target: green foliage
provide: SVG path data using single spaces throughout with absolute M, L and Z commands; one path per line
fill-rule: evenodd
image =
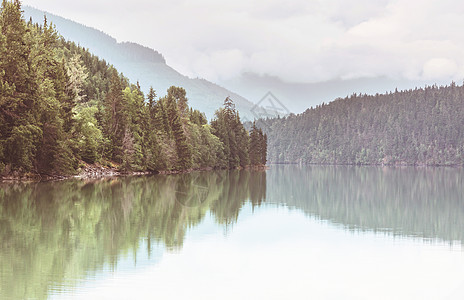
M 464 165 L 464 87 L 453 84 L 440 87 L 434 85 L 423 88 L 372 96 L 362 95 L 354 95 L 312 108 L 297 116 L 293 115 L 278 119 L 260 120 L 260 126 L 266 129 L 270 141 L 269 148 L 269 158 L 271 162 L 336 164 L 413 165 Z
M 254 166 L 265 165 L 267 160 L 267 137 L 260 128 L 257 128 L 255 122 L 253 122 L 252 127 L 250 134 L 250 149 L 249 154 L 250 160 L 250 164 Z
M 110 158 L 117 162 L 121 163 L 123 159 L 123 139 L 126 133 L 127 120 L 127 116 L 123 99 L 121 79 L 115 69 L 113 71 L 110 88 L 105 98 L 105 125 L 104 123 L 105 133 L 111 141 L 111 148 L 109 151 Z
M 203 125 L 207 124 L 207 120 L 205 114 L 191 108 L 189 114 L 189 120 L 193 123 L 197 125 Z
M 194 147 L 195 151 L 193 153 L 193 166 L 196 168 L 205 168 L 209 167 L 218 168 L 227 168 L 227 161 L 224 155 L 224 147 L 219 138 L 211 133 L 211 129 L 210 125 L 200 125 L 191 123 L 191 143 Z
M 75 117 L 76 121 L 76 134 L 77 150 L 80 158 L 88 163 L 94 163 L 102 158 L 103 150 L 103 135 L 95 116 L 98 110 L 96 106 L 83 106 L 78 109 Z
M 2 121 L 0 143 L 4 151 L 3 156 L 4 163 L 12 166 L 12 170 L 33 171 L 47 173 L 53 171 L 61 173 L 68 173 L 73 171 L 74 159 L 73 153 L 66 153 L 69 149 L 68 136 L 72 126 L 73 93 L 67 89 L 68 78 L 63 64 L 56 59 L 56 49 L 58 36 L 52 25 L 48 24 L 45 18 L 43 26 L 26 24 L 22 18 L 20 1 L 9 2 L 3 0 L 0 18 L 2 40 L 6 43 L 0 49 L 1 53 L 0 70 L 2 81 L 0 109 Z M 70 156 L 63 155 L 63 153 L 71 154 Z
M 169 121 L 170 127 L 176 146 L 177 159 L 176 168 L 179 169 L 189 169 L 192 165 L 192 152 L 190 147 L 187 142 L 186 132 L 184 130 L 185 123 L 181 119 L 187 108 L 187 100 L 185 96 L 185 89 L 174 87 L 169 87 L 167 97 L 166 95 L 167 109 L 167 114 Z
M 0 171 L 36 172 L 49 175 L 74 173 L 82 160 L 88 163 L 114 161 L 122 171 L 140 171 L 185 170 L 193 168 L 234 168 L 248 165 L 249 136 L 243 126 L 231 100 L 227 97 L 219 122 L 224 124 L 223 128 L 209 127 L 205 115 L 197 110 L 189 108 L 185 88 L 171 86 L 165 97 L 158 99 L 155 91 L 151 89 L 146 100 L 138 85 L 133 85 L 114 68 L 85 49 L 61 38 L 53 26 L 44 19 L 43 25 L 26 23 L 22 18 L 20 1 L 3 1 L 0 17 Z
M 250 142 L 248 134 L 240 120 L 239 114 L 236 110 L 232 100 L 228 96 L 224 102 L 224 107 L 216 111 L 216 118 L 212 121 L 211 125 L 213 129 L 213 134 L 215 134 L 224 145 L 224 151 L 228 161 L 228 168 L 244 167 L 249 164 L 249 144 Z
M 37 141 L 42 139 L 42 129 L 33 125 L 20 125 L 14 127 L 11 132 L 10 136 L 6 139 L 4 153 L 5 160 L 7 163 L 14 162 L 15 166 L 25 171 L 31 171 L 34 167 L 35 157 L 37 150 Z
M 0 18 L 0 73 L 1 77 L 0 102 L 0 149 L 3 149 L 3 154 L 4 164 L 14 164 L 14 168 L 21 168 L 27 171 L 33 170 L 34 156 L 37 149 L 37 139 L 41 134 L 41 130 L 33 120 L 31 112 L 33 105 L 32 93 L 29 88 L 32 79 L 32 75 L 30 71 L 30 62 L 28 59 L 31 47 L 27 34 L 26 25 L 21 15 L 21 10 L 19 2 L 11 2 L 3 1 L 2 4 Z M 20 136 L 24 133 L 24 137 Z

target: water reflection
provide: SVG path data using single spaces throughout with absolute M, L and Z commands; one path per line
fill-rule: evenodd
M 142 251 L 153 255 L 152 260 L 159 258 L 159 251 L 181 250 L 189 229 L 199 224 L 210 213 L 216 222 L 228 228 L 236 222 L 242 208 L 247 201 L 255 209 L 265 202 L 271 205 L 283 205 L 300 210 L 311 217 L 336 223 L 352 230 L 363 230 L 387 232 L 398 235 L 462 242 L 464 238 L 463 169 L 443 168 L 428 168 L 324 167 L 273 166 L 268 172 L 234 171 L 204 172 L 167 176 L 133 177 L 89 181 L 75 180 L 29 184 L 0 184 L 0 299 L 47 298 L 51 290 L 69 290 L 83 279 L 94 275 L 105 266 L 116 269 L 122 255 Z
M 428 239 L 437 239 L 450 242 L 455 241 L 461 243 L 464 239 L 464 172 L 462 168 L 394 168 L 337 166 L 282 166 L 272 168 L 268 173 L 268 192 L 267 203 L 284 203 L 289 206 L 303 211 L 309 215 L 336 223 L 353 230 L 366 230 L 386 232 L 403 236 L 413 236 Z
M 140 239 L 146 239 L 146 252 L 151 253 L 152 245 L 161 244 L 168 249 L 181 249 L 187 228 L 197 225 L 210 209 L 219 224 L 229 224 L 235 221 L 242 206 L 249 199 L 257 205 L 264 200 L 266 189 L 266 172 L 232 171 L 217 172 L 184 174 L 173 176 L 161 176 L 118 178 L 94 181 L 83 181 L 77 180 L 29 184 L 2 184 L 0 193 L 0 298 L 22 299 L 27 298 L 46 298 L 50 289 L 58 290 L 62 287 L 68 289 L 82 279 L 93 274 L 105 264 L 115 267 L 121 254 L 140 251 Z

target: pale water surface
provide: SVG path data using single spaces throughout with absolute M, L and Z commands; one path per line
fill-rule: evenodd
M 28 184 L 0 184 L 0 299 L 345 299 L 464 299 L 464 170 L 452 168 L 391 168 L 369 167 L 273 166 L 267 172 L 233 171 L 201 172 L 179 175 L 118 178 L 99 180 L 74 180 Z

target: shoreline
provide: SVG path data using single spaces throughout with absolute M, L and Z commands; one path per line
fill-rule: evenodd
M 199 171 L 212 171 L 217 169 L 211 167 L 191 169 L 181 170 L 144 171 L 120 171 L 114 167 L 109 167 L 98 164 L 86 164 L 84 168 L 77 174 L 73 175 L 63 175 L 30 173 L 20 174 L 18 173 L 6 176 L 0 176 L 0 183 L 27 182 L 57 181 L 73 179 L 79 179 L 83 180 L 130 176 L 168 175 L 183 174 Z M 249 166 L 239 169 L 247 169 L 257 171 L 261 171 L 269 169 L 268 165 L 263 166 Z
M 267 165 L 284 165 L 319 166 L 346 166 L 369 167 L 454 167 L 458 168 L 460 167 L 464 167 L 464 164 L 427 164 L 423 163 L 419 164 L 397 163 L 385 163 L 367 164 L 345 163 L 311 163 L 289 162 L 271 162 Z
M 182 170 L 143 171 L 120 171 L 113 167 L 103 166 L 99 164 L 86 164 L 84 168 L 77 174 L 71 175 L 45 174 L 31 173 L 25 173 L 21 174 L 15 171 L 12 175 L 0 176 L 0 183 L 27 182 L 56 181 L 75 179 L 80 179 L 84 180 L 91 179 L 95 179 L 130 176 L 170 175 L 183 174 L 194 172 L 197 172 L 219 170 L 228 170 L 226 169 L 216 169 L 211 167 Z M 271 165 L 288 165 L 311 166 L 344 166 L 367 167 L 381 167 L 402 168 L 406 167 L 423 168 L 463 168 L 464 165 L 445 165 L 409 164 L 332 164 L 310 163 L 284 163 L 279 162 L 275 163 L 269 163 L 265 165 L 255 166 L 247 166 L 244 168 L 236 168 L 245 170 L 262 171 L 269 170 Z

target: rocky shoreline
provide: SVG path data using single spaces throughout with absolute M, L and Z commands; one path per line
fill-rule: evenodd
M 91 179 L 108 177 L 112 177 L 132 175 L 144 175 L 155 174 L 151 172 L 124 172 L 120 171 L 115 167 L 104 166 L 99 164 L 81 164 L 83 165 L 77 174 L 71 175 L 46 174 L 32 173 L 25 173 L 13 172 L 7 175 L 0 176 L 0 182 L 17 181 L 40 181 L 63 180 L 75 178 L 82 179 Z
M 81 179 L 94 179 L 110 177 L 129 176 L 136 176 L 157 175 L 155 174 L 165 175 L 189 173 L 193 171 L 211 171 L 214 169 L 210 167 L 205 168 L 181 170 L 166 170 L 153 172 L 151 171 L 120 171 L 117 165 L 111 166 L 104 166 L 100 164 L 83 164 L 82 168 L 79 170 L 78 174 L 72 175 L 43 174 L 35 173 L 20 173 L 16 171 L 6 175 L 0 175 L 0 182 L 26 182 L 49 181 L 65 180 L 74 178 Z M 251 166 L 244 168 L 256 171 L 260 171 L 269 169 L 269 166 Z

